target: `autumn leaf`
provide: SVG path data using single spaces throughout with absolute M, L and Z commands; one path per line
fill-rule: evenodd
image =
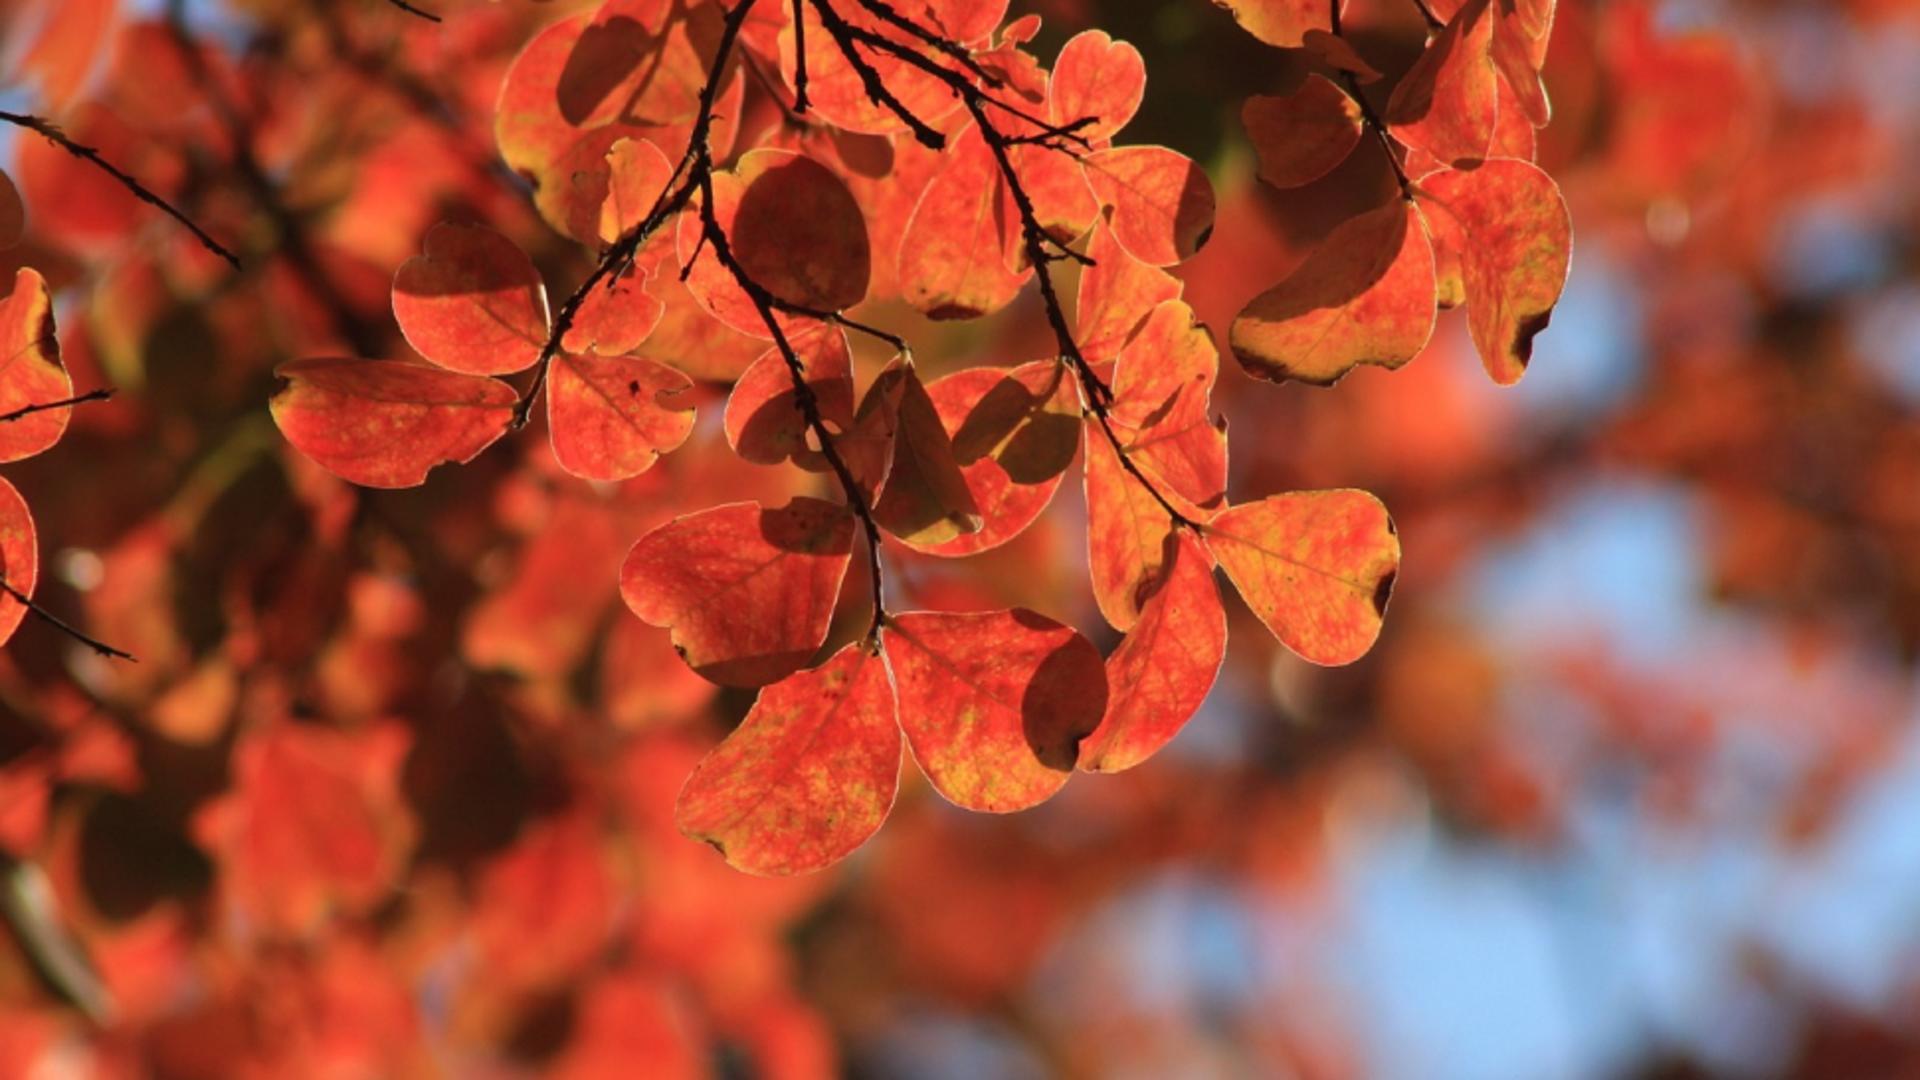
M 677 370 L 645 357 L 576 355 L 564 352 L 553 357 L 547 392 L 549 433 L 556 459 L 567 471 L 588 480 L 617 481 L 636 476 L 651 467 L 659 455 L 679 447 L 692 431 L 695 417 L 692 405 L 675 400 L 691 390 L 693 382 Z
M 851 555 L 854 520 L 845 507 L 802 496 L 779 510 L 748 502 L 728 504 L 678 518 L 650 532 L 634 545 L 620 570 L 621 593 L 629 608 L 645 622 L 672 630 L 674 646 L 691 667 L 714 682 L 732 686 L 762 686 L 777 682 L 805 666 L 822 646 Z
M 817 470 L 825 468 L 817 449 L 810 449 L 808 426 L 794 386 L 793 374 L 782 351 L 774 346 L 760 356 L 734 386 L 725 410 L 724 425 L 729 445 L 744 459 L 760 464 L 777 464 L 790 459 Z M 846 333 L 838 327 L 818 324 L 797 332 L 789 341 L 823 420 L 842 433 L 852 427 L 854 414 L 852 360 Z
M 874 520 L 891 534 L 917 547 L 934 547 L 981 531 L 983 517 L 955 456 L 954 447 L 934 403 L 912 365 L 896 362 L 880 375 L 868 395 L 886 398 L 897 394 L 891 463 L 884 486 L 872 508 Z
M 1171 740 L 1199 708 L 1213 686 L 1225 656 L 1227 629 L 1225 612 L 1213 574 L 1213 558 L 1197 536 L 1183 529 L 1169 539 L 1175 549 L 1131 631 L 1106 662 L 1109 691 L 1107 711 L 1100 725 L 1083 745 L 1081 768 L 1093 772 L 1118 772 L 1140 764 Z
M 1256 616 L 1290 649 L 1307 661 L 1323 665 L 1347 664 L 1365 654 L 1377 637 L 1399 564 L 1400 546 L 1393 523 L 1377 498 L 1360 490 L 1285 493 L 1223 511 L 1204 526 L 1206 543 Z
M 1097 726 L 1107 701 L 1106 679 L 1098 650 L 1075 630 L 1027 610 L 961 614 L 922 612 L 891 617 L 885 637 L 899 692 L 900 720 L 915 758 L 934 786 L 949 801 L 969 810 L 1004 813 L 1037 805 L 1063 787 L 1077 763 L 1080 743 Z
M 1358 102 L 1330 80 L 1317 74 L 1308 76 L 1299 89 L 1288 95 L 1249 97 L 1242 108 L 1242 120 L 1259 158 L 1259 179 L 1281 189 L 1303 186 L 1329 173 L 1347 158 L 1361 137 L 1365 120 Z
M 548 334 L 549 318 L 544 284 L 531 261 L 512 240 L 484 226 L 441 223 L 428 232 L 424 254 L 404 263 L 394 277 L 393 313 L 409 344 L 428 360 L 450 370 L 475 375 L 507 374 L 523 370 L 539 360 Z
M 45 281 L 37 271 L 24 267 L 16 271 L 11 290 L 0 304 L 0 416 L 33 406 L 63 401 L 72 396 L 72 380 L 62 363 L 49 291 Z M 55 445 L 66 432 L 72 409 L 61 407 L 34 411 L 0 423 L 0 463 L 18 461 L 38 454 Z
M 0 576 L 10 588 L 31 598 L 37 584 L 39 567 L 37 538 L 34 520 L 24 498 L 10 482 L 0 477 Z M 0 644 L 12 637 L 29 609 L 9 593 L 0 596 Z
M 977 368 L 951 374 L 929 385 L 926 390 L 952 441 L 954 456 L 982 521 L 980 529 L 934 545 L 908 541 L 909 545 L 930 554 L 953 557 L 975 554 L 1007 543 L 1033 523 L 1051 501 L 1078 448 L 1080 420 L 1078 392 L 1071 374 L 1060 362 L 1043 359 L 1013 369 Z
M 1183 301 L 1171 300 L 1158 305 L 1116 361 L 1112 381 L 1113 401 L 1109 411 L 1122 445 L 1131 460 L 1165 487 L 1160 494 L 1174 496 L 1201 512 L 1219 505 L 1225 496 L 1227 477 L 1227 441 L 1224 423 L 1211 414 L 1211 394 L 1218 375 L 1218 355 L 1210 335 Z
M 596 286 L 585 297 L 561 341 L 561 351 L 575 354 L 593 353 L 599 356 L 619 356 L 634 352 L 645 342 L 665 316 L 665 305 L 647 291 L 637 271 L 608 283 Z
M 1014 298 L 1030 271 L 1014 269 L 1021 261 L 1009 253 L 1011 223 L 1018 217 L 1006 193 L 993 153 L 975 127 L 969 127 L 953 138 L 940 168 L 923 191 L 902 236 L 898 270 L 903 296 L 913 307 L 935 319 L 968 319 L 996 312 Z
M 1415 186 L 1437 249 L 1444 246 L 1459 263 L 1461 290 L 1468 308 L 1469 330 L 1490 375 L 1504 386 L 1522 377 L 1531 356 L 1533 338 L 1547 326 L 1565 283 L 1571 258 L 1571 222 L 1566 203 L 1553 179 L 1530 162 L 1497 158 L 1471 170 L 1446 170 L 1423 177 Z
M 1105 31 L 1090 29 L 1073 36 L 1063 47 L 1054 64 L 1048 91 L 1048 112 L 1052 124 L 1062 127 L 1078 124 L 1073 134 L 1090 142 L 1113 137 L 1129 123 L 1138 110 L 1144 95 L 1146 79 L 1145 63 L 1137 48 L 1126 42 L 1113 40 Z
M 1252 301 L 1232 324 L 1231 346 L 1248 373 L 1276 382 L 1293 379 L 1329 386 L 1363 362 L 1395 369 L 1423 350 L 1434 327 L 1437 300 L 1434 252 L 1418 212 L 1410 202 L 1399 200 L 1345 221 L 1287 278 Z
M 1094 152 L 1082 158 L 1090 184 L 1108 213 L 1108 221 L 1119 244 L 1135 257 L 1154 266 L 1170 266 L 1191 257 L 1204 245 L 1212 230 L 1215 210 L 1215 193 L 1204 171 L 1184 154 L 1159 146 L 1127 146 Z
M 1489 0 L 1469 0 L 1428 45 L 1424 53 L 1398 84 L 1388 102 L 1385 119 L 1394 138 L 1446 165 L 1486 159 L 1494 137 L 1498 104 L 1497 81 L 1490 57 L 1493 20 L 1488 10 Z
M 1087 512 L 1089 575 L 1097 605 L 1109 624 L 1124 633 L 1134 627 L 1152 582 L 1161 575 L 1174 527 L 1173 520 L 1148 489 L 1124 469 L 1123 462 L 1096 421 L 1084 423 L 1084 493 Z
M 657 145 L 645 138 L 623 138 L 612 144 L 606 155 L 608 174 L 608 191 L 601 208 L 598 230 L 599 241 L 610 245 L 643 222 L 667 188 L 674 168 Z
M 1214 0 L 1216 5 L 1228 11 L 1251 34 L 1267 44 L 1289 48 L 1302 46 L 1304 34 L 1314 30 L 1327 31 L 1332 28 L 1330 5 L 1322 0 Z M 1343 10 L 1347 0 L 1338 0 Z
M 275 373 L 288 383 L 270 400 L 272 414 L 283 435 L 308 457 L 343 478 L 363 486 L 382 488 L 410 487 L 424 482 L 430 469 L 445 462 L 467 462 L 503 435 L 511 422 L 517 395 L 511 386 L 496 379 L 457 373 L 411 362 L 324 358 L 295 361 L 280 366 Z
M 1076 337 L 1086 358 L 1097 361 L 1112 359 L 1162 301 L 1179 298 L 1183 287 L 1179 279 L 1130 255 L 1117 241 L 1108 225 L 1101 223 L 1095 226 L 1086 253 L 1093 263 L 1083 270 L 1079 285 L 1076 310 Z
M 884 661 L 862 641 L 845 646 L 823 666 L 794 675 L 764 688 L 743 722 L 692 772 L 678 798 L 675 815 L 682 831 L 717 848 L 734 868 L 766 876 L 816 871 L 844 858 L 878 830 L 891 809 L 898 786 L 903 748 L 894 689 Z

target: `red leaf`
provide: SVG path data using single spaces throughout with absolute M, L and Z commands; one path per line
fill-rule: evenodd
M 1219 371 L 1218 354 L 1211 337 L 1184 302 L 1172 299 L 1157 307 L 1115 363 L 1112 386 L 1114 400 L 1109 413 L 1129 458 L 1157 481 L 1156 489 L 1201 509 L 1215 507 L 1224 499 L 1227 479 L 1227 441 L 1223 421 L 1215 421 L 1210 412 L 1211 394 Z
M 643 222 L 666 190 L 674 168 L 656 144 L 644 138 L 621 139 L 613 144 L 606 155 L 609 175 L 607 196 L 602 205 L 598 230 L 600 242 L 610 245 Z
M 1115 238 L 1134 256 L 1155 266 L 1168 266 L 1192 257 L 1205 242 L 1213 226 L 1215 206 L 1214 190 L 1204 171 L 1185 155 L 1160 146 L 1130 146 L 1094 152 L 1082 159 L 1092 188 L 1108 211 Z
M 18 190 L 10 176 L 0 170 L 0 249 L 10 248 L 19 243 L 26 229 L 25 208 Z
M 1138 110 L 1145 91 L 1146 75 L 1144 61 L 1137 48 L 1129 43 L 1113 40 L 1106 32 L 1096 29 L 1080 32 L 1063 46 L 1052 71 L 1048 94 L 1049 117 L 1054 125 L 1064 127 L 1085 119 L 1095 122 L 1075 129 L 1073 134 L 1090 142 L 1113 137 L 1128 124 Z
M 579 354 L 589 352 L 602 356 L 619 356 L 638 350 L 665 316 L 665 305 L 645 290 L 638 270 L 614 281 L 611 286 L 597 285 L 581 303 L 571 325 L 562 337 L 561 347 L 564 352 Z
M 883 372 L 869 391 L 870 396 L 885 398 L 897 394 L 897 409 L 890 465 L 882 492 L 872 508 L 875 521 L 889 533 L 916 547 L 934 547 L 980 531 L 984 520 L 958 464 L 949 435 L 934 404 L 913 366 L 896 363 Z
M 1325 665 L 1347 664 L 1365 654 L 1377 638 L 1400 560 L 1400 545 L 1392 522 L 1380 500 L 1361 490 L 1286 493 L 1222 512 L 1204 527 L 1207 544 L 1254 613 L 1288 648 L 1310 662 Z
M 1324 0 L 1214 0 L 1216 5 L 1225 9 L 1251 34 L 1267 44 L 1289 48 L 1302 46 L 1304 34 L 1314 30 L 1328 31 L 1332 28 L 1330 5 Z M 1338 0 L 1343 10 L 1347 0 Z
M 1041 360 L 1010 370 L 977 367 L 938 380 L 926 389 L 952 441 L 956 461 L 983 520 L 981 530 L 937 544 L 908 543 L 929 554 L 960 558 L 1006 544 L 1033 523 L 1050 503 L 1079 446 L 1079 399 L 1076 385 L 1068 369 L 1056 360 Z
M 904 299 L 933 319 L 965 319 L 989 314 L 1006 305 L 1017 294 L 1029 271 L 1012 269 L 1020 263 L 1007 249 L 1018 214 L 1006 192 L 991 150 L 973 126 L 952 138 L 942 164 L 923 192 L 903 232 L 898 271 Z
M 424 253 L 402 264 L 393 282 L 393 311 L 407 342 L 425 358 L 450 370 L 477 375 L 508 374 L 526 369 L 539 359 L 550 329 L 547 300 L 541 277 L 526 254 L 510 238 L 484 226 L 440 223 L 427 234 Z
M 1357 101 L 1324 76 L 1309 75 L 1300 88 L 1290 95 L 1251 97 L 1242 106 L 1242 119 L 1259 159 L 1259 178 L 1267 183 L 1281 189 L 1303 186 L 1326 175 L 1346 159 L 1364 132 L 1364 116 Z
M 512 387 L 496 379 L 460 374 L 410 362 L 327 358 L 296 361 L 280 366 L 275 373 L 289 383 L 270 400 L 271 411 L 283 434 L 305 455 L 337 475 L 362 486 L 384 488 L 410 487 L 424 482 L 430 469 L 445 462 L 467 462 L 503 435 L 510 424 L 517 395 Z
M 768 876 L 817 871 L 847 856 L 877 831 L 891 810 L 898 787 L 902 750 L 894 689 L 883 660 L 858 641 L 843 648 L 825 664 L 766 687 L 738 728 L 699 764 L 680 793 L 676 809 L 679 826 L 688 836 L 710 843 L 737 869 Z
M 1489 57 L 1493 22 L 1486 0 L 1469 0 L 1428 45 L 1425 52 L 1397 85 L 1389 101 L 1385 117 L 1393 137 L 1445 164 L 1486 159 L 1494 136 L 1498 108 L 1497 77 Z
M 1535 335 L 1546 327 L 1564 286 L 1571 256 L 1571 222 L 1566 203 L 1553 179 L 1529 162 L 1498 158 L 1466 171 L 1447 170 L 1422 178 L 1416 186 L 1436 247 L 1445 247 L 1459 259 L 1471 334 L 1490 376 L 1503 385 L 1514 383 L 1525 373 Z
M 1175 523 L 1141 483 L 1125 471 L 1120 459 L 1096 421 L 1084 423 L 1085 495 L 1088 518 L 1089 575 L 1097 604 L 1108 623 L 1124 633 L 1136 623 L 1148 586 L 1160 576 Z
M 1292 379 L 1330 386 L 1362 362 L 1396 369 L 1423 350 L 1433 330 L 1437 300 L 1434 251 L 1414 206 L 1397 199 L 1390 204 L 1345 221 L 1286 279 L 1251 302 L 1232 324 L 1231 346 L 1248 373 L 1277 382 Z
M 11 291 L 0 304 L 0 414 L 10 413 L 27 406 L 64 400 L 72 396 L 72 380 L 62 364 L 49 292 L 39 272 L 25 267 L 17 270 Z M 0 463 L 16 461 L 39 454 L 57 443 L 68 427 L 71 408 L 44 409 L 0 424 Z
M 10 482 L 0 477 L 0 578 L 23 595 L 31 597 L 36 588 L 38 575 L 38 554 L 35 524 L 25 500 Z M 29 609 L 8 593 L 0 596 L 0 645 L 11 638 Z
M 1096 727 L 1107 703 L 1106 680 L 1099 651 L 1077 631 L 1030 611 L 1018 609 L 992 613 L 910 613 L 889 620 L 887 650 L 899 689 L 901 722 L 915 757 L 934 786 L 946 799 L 966 809 L 999 813 L 1024 809 L 1046 800 L 1064 786 L 1076 764 L 1080 742 Z
M 692 389 L 692 381 L 674 369 L 645 357 L 605 357 L 562 353 L 554 357 L 547 392 L 549 434 L 557 461 L 570 473 L 589 480 L 618 481 L 638 475 L 652 466 L 660 454 L 678 448 L 692 431 L 695 416 L 691 404 L 678 404 L 673 400 Z
M 818 451 L 809 449 L 809 431 L 794 389 L 793 376 L 781 351 L 775 346 L 761 355 L 735 385 L 726 405 L 724 425 L 729 445 L 744 459 L 765 465 L 794 460 L 810 468 L 825 468 Z M 837 327 L 817 324 L 789 338 L 823 419 L 837 430 L 846 431 L 854 424 L 852 359 L 845 331 Z
M 1077 337 L 1084 355 L 1095 362 L 1113 358 L 1161 302 L 1180 297 L 1183 285 L 1177 278 L 1130 255 L 1114 237 L 1111 228 L 1100 222 L 1094 229 L 1086 254 L 1094 262 L 1081 273 L 1077 303 Z
M 1141 763 L 1170 741 L 1201 706 L 1215 682 L 1224 658 L 1227 638 L 1226 615 L 1213 574 L 1213 559 L 1198 537 L 1183 529 L 1173 537 L 1174 552 L 1163 577 L 1143 607 L 1138 622 L 1106 663 L 1109 686 L 1108 708 L 1102 723 L 1083 745 L 1082 769 L 1095 772 L 1118 772 Z
M 675 647 L 691 668 L 713 681 L 732 686 L 762 686 L 781 680 L 807 664 L 824 643 L 842 581 L 851 556 L 854 520 L 845 507 L 802 496 L 781 509 L 767 509 L 756 503 L 735 503 L 680 517 L 646 534 L 630 551 L 621 570 L 621 592 L 629 608 L 645 622 L 672 630 Z

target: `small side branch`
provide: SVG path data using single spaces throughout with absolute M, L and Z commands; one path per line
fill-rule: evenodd
M 105 658 L 138 662 L 132 654 L 109 645 L 89 635 L 49 612 L 7 581 L 4 576 L 0 576 L 0 590 L 20 604 L 37 617 Z
M 88 162 L 110 175 L 137 198 L 159 209 L 187 229 L 209 251 L 224 260 L 236 270 L 240 269 L 240 261 L 234 253 L 214 239 L 181 211 L 100 155 L 96 149 L 77 142 L 68 136 L 54 123 L 38 116 L 0 111 L 0 120 L 36 133 L 75 157 Z
M 94 401 L 103 401 L 112 397 L 115 392 L 112 388 L 101 388 L 76 396 L 54 401 L 31 404 L 0 414 L 0 423 L 12 422 L 36 413 L 62 408 L 68 408 Z

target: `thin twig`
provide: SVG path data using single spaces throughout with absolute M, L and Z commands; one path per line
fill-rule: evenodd
M 76 406 L 88 402 L 108 400 L 116 392 L 111 388 L 101 388 L 76 396 L 54 401 L 30 404 L 0 415 L 0 423 L 16 421 L 25 417 L 39 412 Z
M 405 0 L 387 0 L 388 3 L 402 11 L 434 23 L 439 23 L 443 21 L 440 16 L 412 5 Z
M 132 662 L 138 662 L 132 654 L 109 645 L 89 635 L 49 612 L 15 587 L 0 574 L 0 590 L 25 607 L 28 611 L 98 654 L 109 659 L 122 659 Z
M 234 253 L 215 240 L 184 213 L 107 160 L 95 148 L 76 142 L 52 122 L 37 116 L 0 111 L 0 120 L 34 132 L 76 157 L 89 162 L 110 175 L 137 198 L 159 209 L 191 232 L 206 249 L 224 260 L 236 270 L 240 269 L 240 261 Z
M 793 112 L 803 116 L 809 109 L 808 86 L 809 79 L 806 56 L 805 21 L 803 14 L 803 0 L 792 0 L 792 17 L 794 26 L 795 42 L 794 46 L 796 71 L 794 83 L 795 98 Z
M 1396 155 L 1394 143 L 1389 136 L 1387 126 L 1364 95 L 1358 77 L 1351 71 L 1341 71 L 1341 75 L 1351 96 L 1360 108 L 1365 125 L 1375 137 L 1394 173 L 1404 199 L 1410 202 L 1414 199 L 1413 186 L 1403 166 Z M 1330 0 L 1330 23 L 1334 36 L 1343 36 L 1341 21 L 1341 0 Z M 1438 25 L 1420 0 L 1414 0 L 1431 23 Z

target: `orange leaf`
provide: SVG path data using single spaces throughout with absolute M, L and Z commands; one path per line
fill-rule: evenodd
M 936 789 L 952 803 L 970 810 L 999 813 L 1025 809 L 1046 800 L 1063 787 L 1076 764 L 1080 742 L 1096 727 L 1107 703 L 1106 680 L 1099 651 L 1077 631 L 1030 611 L 1017 609 L 992 613 L 910 613 L 889 620 L 887 650 L 899 690 L 901 723 L 915 757 Z
M 621 592 L 629 608 L 645 622 L 672 630 L 675 647 L 691 668 L 714 682 L 735 686 L 762 686 L 781 680 L 807 664 L 823 644 L 851 553 L 854 521 L 845 507 L 801 496 L 781 509 L 768 509 L 754 502 L 728 504 L 675 519 L 642 537 L 630 551 L 621 570 Z
M 1242 119 L 1259 159 L 1259 178 L 1274 187 L 1284 189 L 1302 186 L 1326 175 L 1346 159 L 1362 135 L 1365 118 L 1357 101 L 1331 81 L 1315 73 L 1290 95 L 1251 97 L 1242 106 Z
M 1065 366 L 1054 360 L 1041 360 L 1010 370 L 977 367 L 939 379 L 926 389 L 952 439 L 955 458 L 984 522 L 980 530 L 932 546 L 910 541 L 908 545 L 930 554 L 957 557 L 986 551 L 1010 541 L 1034 522 L 1050 503 L 1078 447 L 1079 403 L 1076 385 Z
M 1132 255 L 1154 266 L 1169 266 L 1189 258 L 1206 242 L 1214 223 L 1215 193 L 1204 171 L 1187 156 L 1160 146 L 1130 146 L 1098 151 L 1082 159 L 1093 191 L 1107 209 L 1116 240 Z
M 1267 44 L 1289 48 L 1302 46 L 1305 33 L 1313 30 L 1328 31 L 1332 28 L 1330 6 L 1325 0 L 1214 0 L 1216 5 L 1225 9 L 1252 35 Z M 1347 0 L 1338 0 L 1343 10 Z
M 818 311 L 837 311 L 856 305 L 866 297 L 871 275 L 871 257 L 864 216 L 845 184 L 827 168 L 809 158 L 787 150 L 759 149 L 746 152 L 732 171 L 713 175 L 714 213 L 729 242 L 732 253 L 749 278 L 786 303 Z M 763 338 L 770 335 L 757 307 L 708 245 L 702 244 L 703 226 L 699 212 L 682 214 L 677 237 L 681 264 L 690 264 L 688 286 L 706 309 L 733 328 Z
M 904 299 L 933 319 L 965 319 L 989 314 L 1006 305 L 1017 294 L 1029 271 L 1012 269 L 1020 260 L 1008 251 L 1008 242 L 1017 214 L 1005 190 L 992 152 L 974 126 L 953 137 L 940 168 L 925 188 L 903 232 L 898 271 Z
M 1106 663 L 1109 686 L 1108 708 L 1102 723 L 1083 745 L 1082 769 L 1095 772 L 1118 772 L 1141 763 L 1170 741 L 1202 704 L 1214 684 L 1225 655 L 1227 628 L 1225 612 L 1213 574 L 1213 559 L 1197 536 L 1184 530 L 1173 536 L 1174 552 L 1163 577 L 1143 607 L 1138 622 Z
M 1219 370 L 1218 355 L 1210 334 L 1184 302 L 1170 299 L 1157 307 L 1115 363 L 1112 385 L 1114 400 L 1109 413 L 1130 459 L 1157 479 L 1156 488 L 1200 508 L 1211 508 L 1224 500 L 1227 478 L 1227 440 L 1223 422 L 1211 416 L 1211 395 Z
M 913 366 L 897 362 L 882 373 L 868 394 L 883 397 L 898 393 L 898 408 L 888 476 L 873 509 L 874 520 L 891 534 L 916 547 L 934 547 L 980 531 L 984 520 L 955 456 L 953 445 L 936 407 Z
M 809 449 L 808 428 L 795 392 L 792 374 L 781 351 L 776 346 L 763 353 L 737 382 L 726 404 L 724 426 L 729 445 L 744 459 L 760 464 L 775 464 L 792 459 L 810 468 L 824 467 L 818 451 Z M 819 324 L 795 334 L 790 340 L 824 421 L 844 432 L 853 424 L 853 396 L 852 359 L 846 333 L 838 327 Z
M 410 487 L 424 482 L 430 469 L 445 462 L 467 462 L 503 435 L 511 421 L 517 395 L 513 388 L 497 379 L 461 374 L 411 362 L 325 358 L 295 361 L 280 366 L 275 373 L 289 383 L 270 399 L 271 413 L 284 435 L 305 455 L 337 475 L 362 486 L 382 488 Z
M 16 488 L 4 478 L 0 478 L 0 578 L 23 595 L 31 597 L 36 587 L 39 567 L 35 524 L 27 504 Z M 10 639 L 27 613 L 27 607 L 9 595 L 0 595 L 0 645 Z
M 1077 337 L 1084 355 L 1092 361 L 1108 360 L 1117 354 L 1161 301 L 1178 298 L 1183 290 L 1179 279 L 1128 254 L 1105 223 L 1097 223 L 1086 251 L 1093 264 L 1083 270 L 1079 285 L 1076 317 Z
M 1075 129 L 1073 134 L 1088 141 L 1112 138 L 1129 123 L 1140 107 L 1146 84 L 1145 63 L 1137 48 L 1126 42 L 1116 41 L 1103 31 L 1095 29 L 1080 32 L 1063 46 L 1053 68 L 1048 91 L 1049 117 L 1054 125 L 1063 127 L 1087 119 L 1095 122 Z
M 647 471 L 662 453 L 678 448 L 692 431 L 695 416 L 691 404 L 676 404 L 674 399 L 692 389 L 692 381 L 672 367 L 644 357 L 606 357 L 561 353 L 553 358 L 547 393 L 549 435 L 556 459 L 568 472 L 588 480 L 620 481 Z
M 592 353 L 602 356 L 617 356 L 633 352 L 645 342 L 665 316 L 665 305 L 644 289 L 644 283 L 637 270 L 608 284 L 597 285 L 583 300 L 561 342 L 562 349 L 569 353 Z
M 675 813 L 682 832 L 713 845 L 737 869 L 767 876 L 816 871 L 843 859 L 877 831 L 891 810 L 898 787 L 902 750 L 895 693 L 884 661 L 859 641 L 846 646 L 822 667 L 798 673 L 763 689 L 742 723 L 699 764 L 680 793 Z
M 664 193 L 671 178 L 673 167 L 657 145 L 644 138 L 623 139 L 613 143 L 606 156 L 609 174 L 607 195 L 601 209 L 598 231 L 600 242 L 611 245 L 643 221 Z
M 539 359 L 550 328 L 547 300 L 541 277 L 529 258 L 511 239 L 485 226 L 440 223 L 427 234 L 424 254 L 406 261 L 395 275 L 392 300 L 395 317 L 407 342 L 425 358 L 450 370 L 476 375 L 508 374 L 526 369 Z
M 1089 575 L 1097 604 L 1106 620 L 1123 633 L 1135 625 L 1149 585 L 1160 576 L 1175 523 L 1141 483 L 1125 471 L 1120 459 L 1096 421 L 1084 423 L 1085 493 L 1088 521 Z
M 1493 20 L 1488 10 L 1489 0 L 1469 0 L 1428 45 L 1424 53 L 1398 84 L 1388 102 L 1385 118 L 1392 135 L 1406 146 L 1423 151 L 1444 164 L 1487 158 L 1494 135 L 1498 107 L 1497 78 L 1490 57 Z
M 1382 503 L 1368 492 L 1348 490 L 1285 493 L 1222 512 L 1203 528 L 1207 543 L 1254 613 L 1288 648 L 1310 662 L 1327 666 L 1349 663 L 1365 654 L 1377 638 L 1400 560 L 1400 546 L 1393 524 Z
M 1289 277 L 1251 302 L 1235 321 L 1231 333 L 1231 346 L 1248 373 L 1277 382 L 1292 379 L 1330 386 L 1362 362 L 1396 368 L 1422 351 L 1432 333 L 1437 302 L 1434 252 L 1413 205 L 1397 199 L 1390 204 L 1341 223 Z
M 1515 382 L 1523 375 L 1531 355 L 1533 338 L 1546 327 L 1565 284 L 1571 256 L 1571 222 L 1566 203 L 1553 179 L 1530 162 L 1497 158 L 1468 171 L 1445 170 L 1422 178 L 1416 187 L 1437 247 L 1446 247 L 1459 261 L 1464 298 L 1469 308 L 1469 329 L 1489 374 L 1502 386 Z
M 0 303 L 0 414 L 10 413 L 28 406 L 64 400 L 72 396 L 72 379 L 62 364 L 47 284 L 37 271 L 23 267 L 16 272 L 11 292 Z M 0 424 L 0 463 L 17 461 L 36 455 L 56 444 L 67 429 L 72 409 L 61 407 L 30 413 Z

